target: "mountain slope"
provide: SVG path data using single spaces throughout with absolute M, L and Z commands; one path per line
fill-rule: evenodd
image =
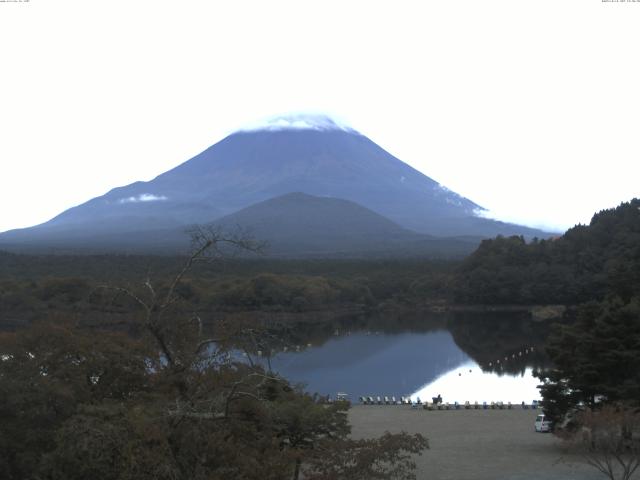
M 227 229 L 238 227 L 248 230 L 257 238 L 265 240 L 268 244 L 267 254 L 283 256 L 325 256 L 329 255 L 358 256 L 378 255 L 391 256 L 422 255 L 435 256 L 457 256 L 470 253 L 477 245 L 478 240 L 442 239 L 416 233 L 403 228 L 378 214 L 353 202 L 340 199 L 316 197 L 301 193 L 291 193 L 255 204 L 215 222 Z
M 186 162 L 148 182 L 138 182 L 114 189 L 102 196 L 70 209 L 40 226 L 0 234 L 0 245 L 10 243 L 77 242 L 78 235 L 118 236 L 136 232 L 176 229 L 196 223 L 208 223 L 253 204 L 292 192 L 303 192 L 314 196 L 340 198 L 354 202 L 384 216 L 405 228 L 437 236 L 484 236 L 520 234 L 527 236 L 546 236 L 543 231 L 481 218 L 475 215 L 481 207 L 444 187 L 391 155 L 363 135 L 326 121 L 322 127 L 266 129 L 236 132 Z
M 384 215 L 406 227 L 438 234 L 449 234 L 437 231 L 441 219 L 472 217 L 477 205 L 443 188 L 439 184 L 390 155 L 364 136 L 340 130 L 281 130 L 238 132 L 226 138 L 190 160 L 148 182 L 139 182 L 113 190 L 103 196 L 64 212 L 49 223 L 53 225 L 81 223 L 97 218 L 108 220 L 119 218 L 127 225 L 134 217 L 149 218 L 163 211 L 163 221 L 184 223 L 205 222 L 275 196 L 298 191 L 314 195 L 341 198 L 353 201 Z
M 453 238 L 432 237 L 405 229 L 384 217 L 353 202 L 341 199 L 317 197 L 301 193 L 290 193 L 255 204 L 217 220 L 213 224 L 233 234 L 238 231 L 266 243 L 265 256 L 305 258 L 314 257 L 404 257 L 409 256 L 432 257 L 459 257 L 471 253 L 481 240 L 477 237 Z M 72 231 L 73 238 L 68 238 L 69 230 L 59 230 L 51 226 L 46 234 L 38 231 L 21 242 L 1 245 L 15 251 L 30 252 L 43 250 L 58 253 L 101 253 L 111 251 L 134 253 L 170 253 L 187 251 L 190 245 L 189 226 L 173 227 L 153 230 L 135 229 L 113 234 L 109 229 L 99 230 L 76 228 Z

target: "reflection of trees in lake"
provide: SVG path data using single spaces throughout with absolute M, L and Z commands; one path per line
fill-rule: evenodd
M 255 354 L 267 355 L 285 351 L 301 351 L 307 348 L 321 346 L 332 338 L 358 332 L 368 332 L 373 334 L 425 333 L 430 331 L 445 330 L 450 331 L 457 345 L 486 371 L 493 371 L 497 373 L 522 374 L 527 367 L 541 367 L 549 364 L 544 348 L 549 324 L 532 321 L 527 312 L 447 312 L 439 313 L 417 309 L 399 309 L 367 314 L 360 312 L 335 312 L 331 315 L 326 313 L 322 316 L 285 314 L 264 316 L 257 313 L 253 316 L 242 313 L 243 321 L 255 324 L 255 338 L 250 345 L 243 345 L 242 348 Z
M 526 367 L 540 367 L 550 364 L 544 349 L 545 340 L 549 329 L 548 324 L 531 320 L 527 312 L 458 312 L 453 314 L 447 326 L 458 346 L 486 371 L 493 371 L 497 373 L 524 374 Z
M 395 334 L 412 332 L 421 333 L 445 329 L 450 315 L 417 310 L 394 309 L 383 313 L 365 313 L 361 311 L 340 311 L 304 314 L 280 313 L 265 315 L 261 312 L 234 314 L 227 316 L 225 322 L 230 323 L 242 322 L 245 327 L 251 325 L 255 330 L 255 341 L 250 345 L 242 345 L 241 347 L 255 354 L 259 351 L 263 354 L 301 350 L 311 346 L 318 347 L 333 338 L 359 332 L 369 332 L 373 334 Z

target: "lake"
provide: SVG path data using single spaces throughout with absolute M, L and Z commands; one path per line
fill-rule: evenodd
M 314 344 L 299 345 L 274 354 L 270 360 L 272 369 L 293 382 L 304 383 L 307 392 L 333 396 L 339 392 L 347 392 L 353 402 L 361 396 L 406 396 L 428 400 L 440 394 L 445 402 L 499 401 L 517 403 L 539 400 L 538 381 L 532 374 L 534 367 L 544 364 L 542 341 L 544 329 L 520 317 L 485 316 L 452 318 L 433 327 L 433 322 L 425 322 L 423 329 L 418 321 L 408 329 L 396 331 L 387 325 L 384 331 L 372 329 L 362 326 L 352 329 L 336 329 L 329 338 Z

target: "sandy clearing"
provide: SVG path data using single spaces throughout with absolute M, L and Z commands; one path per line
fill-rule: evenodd
M 386 431 L 396 433 L 403 430 L 412 433 L 421 433 L 429 439 L 430 449 L 416 459 L 419 479 L 442 480 L 594 480 L 605 478 L 575 456 L 568 453 L 560 441 L 550 434 L 534 432 L 534 420 L 539 410 L 465 410 L 431 411 L 403 406 L 369 406 L 357 405 L 350 408 L 349 419 L 353 427 L 352 435 L 355 439 L 377 436 Z

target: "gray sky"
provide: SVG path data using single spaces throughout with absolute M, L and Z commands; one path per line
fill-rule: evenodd
M 337 116 L 393 154 L 445 186 L 491 210 L 495 217 L 536 226 L 565 227 L 590 220 L 592 213 L 640 195 L 640 2 L 605 2 L 598 0 L 321 1 L 106 1 L 0 0 L 0 231 L 39 223 L 74 205 L 133 181 L 150 179 L 184 161 L 245 124 L 279 113 L 313 111 Z

